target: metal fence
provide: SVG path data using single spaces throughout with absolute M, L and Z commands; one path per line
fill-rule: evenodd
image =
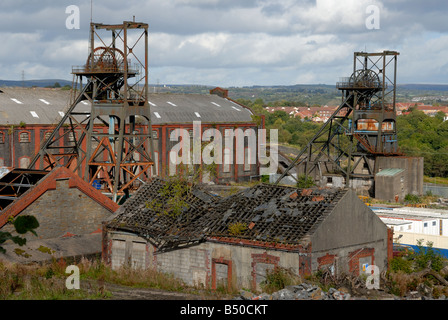
M 439 196 L 444 198 L 448 198 L 448 186 L 443 186 L 434 184 L 426 183 L 427 184 L 423 184 L 423 193 L 425 194 L 428 192 L 432 193 L 431 194 Z

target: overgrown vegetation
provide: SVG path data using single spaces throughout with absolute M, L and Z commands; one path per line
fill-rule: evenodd
M 409 251 L 403 255 L 395 257 L 390 261 L 390 267 L 387 276 L 387 283 L 390 293 L 400 296 L 404 296 L 411 291 L 415 291 L 424 288 L 429 291 L 437 298 L 440 294 L 448 295 L 448 284 L 447 280 L 448 274 L 442 271 L 447 261 L 434 249 L 431 242 L 426 243 L 426 246 L 423 246 L 423 241 L 419 239 L 416 251 Z
M 267 269 L 266 272 L 266 279 L 261 282 L 260 286 L 264 292 L 271 294 L 272 293 L 280 290 L 286 287 L 286 286 L 300 284 L 302 279 L 289 270 L 278 266 L 273 267 L 275 268 Z
M 188 286 L 180 280 L 169 274 L 158 272 L 152 269 L 136 269 L 128 267 L 123 267 L 114 271 L 100 260 L 91 260 L 83 258 L 77 263 L 72 263 L 79 267 L 80 275 L 80 289 L 67 289 L 66 280 L 68 276 L 65 272 L 68 262 L 54 259 L 51 263 L 23 265 L 0 261 L 0 300 L 62 300 L 107 299 L 112 297 L 112 293 L 108 288 L 108 283 L 133 288 L 148 288 L 195 295 L 221 298 L 229 294 L 236 294 L 229 288 L 223 288 L 218 292 L 205 288 Z
M 246 231 L 247 229 L 248 228 L 246 223 L 239 222 L 235 222 L 235 223 L 230 224 L 228 228 L 229 234 L 235 236 L 240 235 Z
M 194 187 L 200 183 L 204 175 L 208 175 L 210 180 L 212 180 L 216 177 L 217 171 L 217 164 L 213 162 L 209 164 L 204 163 L 200 165 L 185 165 L 183 162 L 179 164 L 176 169 L 177 171 L 175 175 L 171 175 L 163 179 L 166 181 L 159 193 L 159 198 L 154 199 L 146 203 L 146 207 L 155 211 L 159 215 L 165 215 L 174 218 L 179 217 L 183 212 L 189 208 L 189 204 L 185 199 Z M 208 144 L 202 142 L 200 146 L 201 154 Z M 210 151 L 211 157 L 213 157 L 213 151 Z
M 432 242 L 428 242 L 424 247 L 422 240 L 418 240 L 417 250 L 404 252 L 403 254 L 395 257 L 389 261 L 389 266 L 388 270 L 381 273 L 379 280 L 381 292 L 401 297 L 403 297 L 413 292 L 418 292 L 423 295 L 432 295 L 433 298 L 437 298 L 443 295 L 448 296 L 448 272 L 446 271 L 448 263 L 432 246 Z M 362 273 L 358 276 L 349 273 L 345 274 L 336 273 L 329 269 L 322 269 L 305 279 L 319 285 L 325 292 L 330 288 L 345 288 L 355 295 L 366 295 L 368 292 L 366 284 L 367 274 Z
M 94 286 L 87 290 L 70 290 L 66 288 L 65 281 L 66 277 L 64 265 L 56 262 L 52 264 L 46 265 L 28 265 L 0 262 L 0 300 L 59 300 L 82 299 L 103 298 L 108 297 L 106 293 L 101 291 L 100 288 Z
M 297 185 L 296 183 L 297 188 L 309 188 L 315 186 L 315 182 L 313 178 L 311 176 L 299 175 L 297 178 Z
M 387 283 L 390 293 L 400 296 L 404 296 L 411 291 L 424 290 L 430 292 L 437 298 L 441 294 L 448 296 L 448 273 L 442 272 L 446 263 L 445 259 L 432 247 L 432 243 L 428 242 L 424 248 L 422 240 L 418 240 L 418 250 L 391 259 L 389 271 L 387 277 Z
M 179 216 L 185 210 L 189 209 L 189 203 L 185 200 L 185 196 L 191 191 L 191 185 L 180 177 L 176 176 L 172 176 L 167 178 L 166 177 L 166 182 L 159 192 L 160 198 L 153 199 L 146 203 L 147 208 L 154 210 L 158 215 L 166 215 L 175 218 Z

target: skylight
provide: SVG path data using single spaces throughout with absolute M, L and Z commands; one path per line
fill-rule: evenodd
M 14 98 L 12 98 L 10 99 L 18 104 L 24 104 L 22 102 Z

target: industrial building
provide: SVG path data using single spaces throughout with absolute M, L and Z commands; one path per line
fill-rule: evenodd
M 213 288 L 221 285 L 259 289 L 268 269 L 277 266 L 288 269 L 299 275 L 308 275 L 322 268 L 330 268 L 333 272 L 361 274 L 366 267 L 373 264 L 384 270 L 392 249 L 392 235 L 384 223 L 350 189 L 328 188 L 299 189 L 285 186 L 258 185 L 224 198 L 218 197 L 198 188 L 183 196 L 184 209 L 181 214 L 173 218 L 151 206 L 152 201 L 163 204 L 166 200 L 161 191 L 168 182 L 160 179 L 155 179 L 140 188 L 135 195 L 126 202 L 105 222 L 103 232 L 103 260 L 115 269 L 128 265 L 138 268 L 152 268 L 172 274 L 189 284 L 198 284 Z
M 341 103 L 316 134 L 277 179 L 277 184 L 285 180 L 286 175 L 297 181 L 297 173 L 312 177 L 318 186 L 341 185 L 355 189 L 359 194 L 385 200 L 401 201 L 406 194 L 423 194 L 423 158 L 406 157 L 400 150 L 397 137 L 396 112 L 397 60 L 399 55 L 398 51 L 385 51 L 376 53 L 354 52 L 352 75 L 343 78 L 335 85 L 341 93 Z
M 184 94 L 154 93 L 148 95 L 151 106 L 152 135 L 154 147 L 154 165 L 156 175 L 165 176 L 169 174 L 169 150 L 179 142 L 170 140 L 171 131 L 177 129 L 185 129 L 192 133 L 193 127 L 193 121 L 200 121 L 202 132 L 210 128 L 217 129 L 224 137 L 226 129 L 252 129 L 258 133 L 259 126 L 253 119 L 251 110 L 227 97 L 227 91 L 217 87 L 208 94 Z M 38 153 L 41 146 L 64 115 L 68 106 L 71 92 L 67 90 L 42 88 L 1 88 L 0 93 L 0 167 L 17 168 L 28 168 L 34 156 Z M 257 176 L 259 171 L 258 164 L 238 164 L 234 161 L 227 166 L 218 165 L 212 181 L 219 183 L 249 180 L 251 176 Z M 58 131 L 55 140 L 61 138 L 58 142 L 58 146 L 69 145 L 74 141 L 68 120 Z M 77 107 L 78 112 L 83 111 L 89 114 L 91 106 L 88 101 L 80 101 Z M 100 133 L 107 133 L 108 127 L 104 122 L 96 121 L 94 131 Z M 137 118 L 136 130 L 147 134 L 148 127 L 139 123 Z M 44 170 L 44 163 L 38 160 L 31 169 Z M 78 137 L 82 134 L 83 129 L 79 128 L 73 133 Z M 98 145 L 98 141 L 94 140 L 91 147 L 93 151 Z M 86 147 L 85 139 L 82 144 Z M 79 114 L 79 118 L 86 117 Z M 234 153 L 232 159 L 236 158 Z M 246 141 L 246 148 L 249 147 Z
M 355 66 L 353 76 L 337 84 L 343 95 L 341 104 L 310 143 L 289 167 L 282 171 L 279 181 L 290 172 L 310 174 L 318 181 L 327 174 L 338 174 L 345 179 L 343 188 L 301 188 L 261 184 L 223 198 L 196 187 L 182 195 L 179 212 L 173 212 L 173 206 L 167 206 L 167 193 L 161 192 L 168 182 L 165 178 L 183 169 L 171 166 L 170 151 L 180 142 L 171 134 L 186 128 L 189 140 L 194 138 L 194 122 L 201 122 L 200 135 L 210 127 L 235 140 L 231 130 L 253 131 L 257 137 L 265 123 L 256 120 L 251 110 L 229 98 L 226 90 L 215 88 L 206 95 L 150 93 L 148 85 L 148 24 L 126 21 L 114 25 L 90 23 L 89 52 L 85 64 L 71 68 L 74 79 L 72 90 L 27 88 L 2 88 L 0 94 L 0 167 L 12 168 L 13 175 L 6 176 L 5 186 L 14 189 L 14 195 L 0 193 L 5 205 L 0 212 L 0 228 L 8 229 L 7 220 L 23 213 L 35 215 L 42 222 L 39 231 L 43 240 L 81 237 L 79 244 L 88 236 L 98 237 L 98 224 L 102 221 L 102 257 L 114 269 L 127 265 L 139 268 L 151 268 L 172 274 L 189 284 L 198 284 L 215 289 L 220 285 L 258 289 L 268 270 L 276 266 L 286 268 L 301 276 L 326 268 L 336 273 L 360 274 L 371 264 L 383 271 L 392 255 L 392 232 L 376 214 L 359 199 L 355 189 L 372 193 L 374 175 L 379 172 L 378 185 L 396 179 L 395 175 L 383 182 L 378 157 L 401 156 L 396 139 L 395 108 L 386 101 L 386 96 L 395 96 L 395 76 L 391 87 L 385 82 L 386 66 L 395 64 L 398 53 L 389 51 L 378 54 L 355 53 Z M 216 164 L 214 175 L 201 175 L 202 182 L 226 183 L 247 180 L 260 175 L 259 157 L 253 157 L 267 141 L 257 141 L 255 148 L 248 137 L 243 137 L 243 150 L 222 148 L 225 163 Z M 25 183 L 16 179 L 32 176 L 38 174 L 23 193 L 17 192 Z M 404 178 L 415 167 L 411 166 L 398 179 L 408 184 L 414 177 Z M 371 57 L 381 57 L 385 64 L 368 66 Z M 356 68 L 357 59 L 363 60 L 362 70 Z M 118 208 L 120 200 L 126 199 L 131 190 L 133 194 Z M 382 167 L 386 170 L 402 164 L 392 164 Z M 134 52 L 144 52 L 142 57 L 135 59 Z M 305 160 L 305 169 L 294 167 Z M 235 160 L 243 154 L 243 163 Z M 169 212 L 159 212 L 162 207 Z

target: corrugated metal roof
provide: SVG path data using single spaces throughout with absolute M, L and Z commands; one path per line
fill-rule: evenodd
M 59 112 L 65 112 L 68 106 L 70 95 L 70 91 L 44 88 L 2 88 L 0 95 L 0 125 L 16 125 L 22 122 L 29 124 L 56 124 L 61 120 L 61 116 Z
M 189 123 L 200 121 L 207 123 L 233 123 L 252 122 L 251 113 L 248 109 L 230 100 L 216 95 L 194 94 L 151 93 L 148 98 L 151 110 L 151 124 Z M 57 124 L 63 115 L 68 110 L 70 101 L 70 91 L 66 90 L 41 88 L 2 88 L 0 95 L 0 125 L 15 125 L 21 122 L 28 124 Z M 75 111 L 90 112 L 90 104 L 84 101 L 77 105 Z
M 404 169 L 396 168 L 386 168 L 388 169 L 384 169 L 377 173 L 376 176 L 394 176 L 404 171 Z
M 416 219 L 420 220 L 437 219 L 444 219 L 448 218 L 448 210 L 438 209 L 423 208 L 403 207 L 398 208 L 394 208 L 390 209 L 381 208 L 373 210 L 378 216 L 399 218 L 402 219 Z

